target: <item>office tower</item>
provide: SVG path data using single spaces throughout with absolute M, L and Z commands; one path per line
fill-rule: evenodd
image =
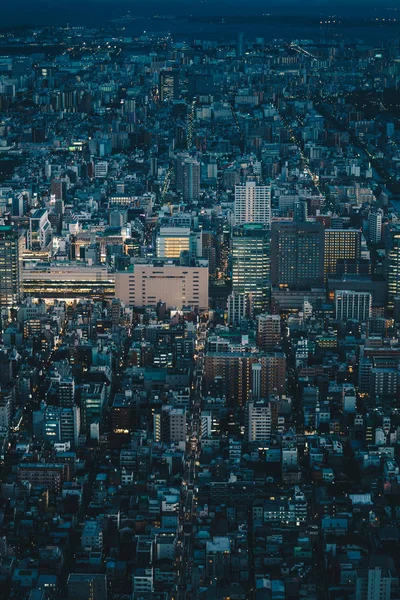
M 176 185 L 177 191 L 182 193 L 183 200 L 186 202 L 195 202 L 199 200 L 200 192 L 200 164 L 197 160 L 193 159 L 187 154 L 178 155 L 176 162 Z
M 70 407 L 74 406 L 75 402 L 75 380 L 71 371 L 71 373 L 62 374 L 58 383 L 57 390 L 58 394 L 59 404 L 62 407 Z
M 97 161 L 94 166 L 94 177 L 97 178 L 105 178 L 107 177 L 108 169 L 108 162 L 106 161 Z
M 61 200 L 65 201 L 67 197 L 67 180 L 68 179 L 65 178 L 61 179 L 53 179 L 51 183 L 51 194 L 54 195 L 56 200 Z M 51 173 L 51 164 L 50 166 L 50 175 Z
M 324 231 L 323 225 L 319 223 L 299 223 L 289 221 L 285 222 L 274 222 L 271 226 L 271 282 L 273 286 L 293 288 L 308 288 L 312 286 L 320 286 L 323 282 Z
M 74 573 L 69 574 L 67 583 L 68 587 L 68 600 L 107 600 L 107 575 L 88 573 L 90 574 Z
M 80 425 L 81 421 L 80 416 L 80 409 L 76 406 L 72 406 L 69 408 L 61 408 L 60 413 L 60 424 L 61 442 L 70 442 L 72 448 L 78 448 L 78 441 L 81 428 Z
M 348 259 L 357 261 L 360 259 L 361 241 L 361 231 L 354 229 L 325 229 L 324 267 L 324 272 L 325 276 L 336 273 L 338 260 L 343 259 Z
M 293 217 L 294 221 L 299 222 L 306 222 L 308 213 L 307 200 L 297 199 L 294 203 L 294 210 Z
M 206 231 L 202 230 L 202 238 L 201 242 L 202 246 L 202 257 L 208 260 L 209 266 L 209 272 L 210 276 L 216 275 L 215 274 L 217 263 L 217 246 L 218 242 L 215 235 L 212 231 Z
M 36 251 L 46 250 L 50 247 L 52 240 L 52 230 L 50 222 L 48 212 L 46 209 L 37 209 L 31 216 L 29 220 L 29 229 L 27 232 L 27 247 L 29 250 Z
M 388 232 L 386 247 L 386 274 L 388 289 L 388 306 L 393 309 L 394 303 L 394 298 L 400 294 L 400 225 L 396 224 L 391 226 Z
M 228 317 L 228 324 L 236 327 L 240 326 L 242 320 L 248 316 L 249 310 L 249 299 L 247 294 L 232 293 L 228 297 L 227 305 Z
M 244 55 L 245 49 L 245 37 L 243 32 L 239 32 L 238 34 L 237 41 L 237 46 L 236 53 L 237 57 L 240 57 Z
M 105 404 L 105 387 L 103 383 L 96 383 L 93 382 L 89 383 L 82 384 L 81 395 L 81 414 L 82 428 L 87 434 L 90 430 L 90 425 L 93 423 L 100 422 L 102 418 Z
M 245 294 L 249 296 L 251 314 L 264 311 L 268 309 L 270 294 L 270 232 L 264 225 L 257 223 L 240 225 L 234 229 L 232 241 L 232 290 L 234 294 Z
M 262 314 L 257 317 L 257 345 L 261 350 L 269 352 L 273 350 L 276 346 L 280 345 L 281 335 L 281 323 L 279 315 Z
M 160 102 L 162 103 L 166 101 L 177 100 L 179 97 L 179 71 L 175 70 L 166 70 L 160 72 L 160 84 L 159 88 L 160 98 Z
M 153 421 L 154 435 L 154 441 L 159 442 L 169 443 L 172 442 L 185 442 L 186 438 L 186 409 L 181 407 L 175 407 L 171 405 L 163 405 L 161 410 L 154 413 Z
M 42 440 L 46 440 L 52 443 L 59 442 L 69 442 L 72 448 L 76 448 L 78 444 L 78 440 L 80 432 L 80 414 L 79 409 L 76 405 L 69 408 L 63 408 L 59 406 L 47 406 L 33 413 L 33 429 L 35 437 Z
M 264 442 L 269 442 L 271 436 L 272 418 L 270 403 L 265 399 L 251 399 L 246 403 L 245 426 L 245 431 L 246 441 L 250 443 L 255 442 L 263 443 Z
M 28 198 L 26 194 L 22 193 L 18 193 L 13 196 L 12 201 L 12 216 L 21 217 L 27 212 L 28 208 Z
M 189 252 L 190 258 L 201 257 L 202 255 L 202 237 L 201 232 L 192 232 L 190 228 L 182 227 L 161 227 L 156 240 L 156 252 L 158 258 L 175 259 L 180 258 L 182 252 Z
M 338 320 L 345 321 L 352 319 L 357 321 L 364 322 L 371 316 L 372 302 L 372 294 L 369 292 L 358 292 L 347 290 L 335 291 L 335 307 L 336 317 Z
M 390 571 L 379 566 L 356 570 L 355 589 L 355 600 L 391 600 L 391 591 L 392 577 Z
M 370 241 L 374 244 L 378 244 L 381 240 L 382 236 L 382 220 L 383 212 L 380 208 L 375 212 L 371 211 L 368 215 L 369 233 L 369 237 Z
M 9 308 L 15 305 L 20 295 L 20 287 L 21 261 L 24 244 L 23 237 L 19 235 L 17 230 L 10 226 L 0 225 L 0 308 Z
M 150 168 L 149 173 L 151 177 L 157 177 L 158 169 L 158 160 L 156 156 L 152 156 L 151 158 L 150 156 Z
M 235 185 L 235 201 L 234 205 L 235 221 L 236 226 L 246 223 L 261 223 L 270 229 L 271 221 L 271 190 L 270 186 L 261 185 L 257 185 L 256 181 L 246 181 L 245 185 Z

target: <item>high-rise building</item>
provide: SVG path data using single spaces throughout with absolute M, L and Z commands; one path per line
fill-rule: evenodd
M 216 275 L 215 274 L 217 264 L 218 248 L 218 243 L 216 237 L 212 231 L 205 231 L 203 230 L 201 235 L 202 257 L 208 260 L 209 266 L 209 272 L 210 276 Z
M 347 259 L 357 261 L 360 259 L 361 244 L 361 231 L 354 229 L 325 229 L 324 265 L 324 272 L 325 276 L 336 273 L 337 267 L 337 262 L 342 259 Z
M 386 257 L 386 273 L 388 289 L 388 306 L 393 309 L 394 303 L 394 298 L 400 294 L 400 225 L 396 224 L 391 227 L 388 232 L 386 247 L 387 248 Z
M 10 226 L 6 226 L 0 225 L 0 307 L 5 308 L 9 308 L 16 304 L 20 293 L 20 282 L 22 251 L 24 246 L 23 237 L 19 235 L 17 230 Z
M 59 442 L 69 442 L 72 448 L 76 448 L 78 444 L 78 440 L 80 432 L 80 414 L 78 406 L 72 406 L 68 408 L 63 408 L 59 406 L 45 406 L 47 407 L 33 413 L 34 433 L 35 437 L 42 440 L 46 440 L 52 443 Z
M 91 423 L 101 422 L 105 404 L 105 387 L 103 383 L 96 383 L 92 382 L 90 383 L 86 383 L 82 385 L 81 398 L 81 411 L 82 425 L 85 432 L 89 432 Z
M 271 230 L 271 282 L 273 286 L 293 288 L 308 288 L 312 286 L 320 286 L 323 282 L 324 233 L 323 225 L 319 223 L 303 223 L 286 221 L 272 223 Z
M 240 325 L 241 321 L 248 315 L 249 309 L 249 299 L 247 295 L 238 293 L 233 293 L 228 296 L 227 306 L 228 314 L 228 324 L 236 327 Z
M 267 442 L 270 440 L 272 423 L 271 407 L 268 401 L 264 399 L 257 400 L 251 399 L 246 403 L 245 428 L 246 441 L 250 443 L 253 442 Z
M 185 408 L 181 407 L 175 407 L 171 405 L 164 405 L 161 410 L 154 413 L 153 421 L 154 433 L 154 440 L 157 442 L 163 442 L 167 443 L 174 442 L 185 442 L 186 438 L 186 421 L 187 417 Z
M 369 237 L 370 241 L 374 244 L 378 244 L 381 240 L 382 236 L 382 222 L 383 212 L 380 208 L 376 211 L 370 211 L 368 215 L 369 233 Z
M 37 209 L 31 216 L 29 222 L 29 229 L 27 232 L 27 248 L 30 250 L 46 250 L 49 248 L 52 241 L 52 230 L 49 218 L 48 211 L 45 209 Z
M 244 32 L 239 32 L 237 38 L 237 44 L 236 53 L 237 57 L 242 57 L 245 51 L 245 39 Z
M 179 99 L 179 71 L 175 70 L 166 70 L 160 72 L 160 83 L 159 87 L 160 97 L 160 102 L 162 103 L 166 101 L 175 100 Z
M 235 201 L 234 205 L 235 221 L 236 226 L 246 223 L 261 223 L 269 228 L 271 223 L 271 190 L 270 186 L 262 185 L 257 185 L 256 181 L 251 180 L 242 185 L 235 185 Z
M 366 569 L 362 569 L 356 570 L 355 589 L 355 600 L 390 600 L 391 596 L 391 591 L 392 577 L 390 571 L 377 566 Z
M 349 290 L 335 291 L 335 307 L 336 317 L 338 320 L 345 321 L 351 319 L 364 322 L 371 316 L 372 302 L 372 294 L 369 292 L 357 292 Z
M 257 317 L 257 346 L 262 350 L 267 352 L 271 351 L 280 344 L 281 336 L 281 324 L 280 315 L 262 314 Z
M 251 367 L 258 362 L 261 367 L 259 373 L 260 377 L 259 388 L 255 391 L 260 398 L 266 398 L 270 394 L 276 392 L 281 393 L 285 392 L 286 372 L 286 358 L 283 352 L 263 353 L 247 353 L 232 351 L 230 352 L 209 352 L 205 355 L 204 364 L 205 382 L 206 392 L 212 387 L 216 378 L 220 378 L 223 385 L 223 391 L 228 405 L 233 406 L 237 405 L 244 406 L 247 401 L 253 398 L 253 389 L 256 383 L 255 379 L 258 375 Z
M 65 178 L 56 178 L 58 179 L 53 179 L 51 183 L 51 194 L 54 195 L 56 200 L 61 200 L 65 201 L 67 197 L 67 179 Z M 50 174 L 51 172 L 51 164 L 50 166 Z
M 308 210 L 307 201 L 299 198 L 299 199 L 295 200 L 294 205 L 293 219 L 297 222 L 306 222 L 307 218 Z
M 200 163 L 196 160 L 190 157 L 190 155 L 184 153 L 178 156 L 176 162 L 176 185 L 177 191 L 182 193 L 183 199 L 186 202 L 198 201 L 200 194 Z
M 156 247 L 157 257 L 169 259 L 179 259 L 182 252 L 188 252 L 191 258 L 202 257 L 202 237 L 201 232 L 194 232 L 189 229 L 191 228 L 179 227 L 161 227 L 156 240 Z
M 234 229 L 232 241 L 232 290 L 234 294 L 245 294 L 249 297 L 250 309 L 252 313 L 262 312 L 268 309 L 270 294 L 270 232 L 265 226 L 260 223 L 251 223 L 242 225 Z

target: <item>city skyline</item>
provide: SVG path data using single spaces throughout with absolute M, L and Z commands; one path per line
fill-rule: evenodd
M 396 3 L 252 1 L 152 1 L 142 5 L 128 1 L 22 0 L 8 6 L 0 26 L 0 580 L 0 600 L 398 600 L 400 596 L 400 282 L 400 8 Z

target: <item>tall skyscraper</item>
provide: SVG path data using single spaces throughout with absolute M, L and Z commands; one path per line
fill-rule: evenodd
M 234 228 L 232 243 L 232 290 L 234 294 L 245 294 L 249 296 L 250 310 L 253 313 L 263 312 L 268 309 L 270 294 L 270 232 L 262 223 L 243 224 L 242 226 Z
M 341 259 L 346 259 L 358 261 L 360 259 L 361 241 L 361 231 L 354 229 L 325 229 L 325 236 L 324 261 L 324 272 L 325 276 L 336 272 L 337 268 L 337 261 Z
M 17 302 L 20 292 L 20 272 L 23 247 L 23 237 L 19 235 L 17 230 L 11 226 L 0 226 L 0 307 L 5 308 L 10 308 Z
M 289 221 L 285 222 L 273 222 L 271 228 L 271 285 L 293 288 L 308 288 L 312 286 L 320 286 L 323 282 L 324 233 L 323 225 L 319 223 L 301 223 Z
M 364 322 L 371 316 L 372 302 L 372 294 L 369 292 L 358 292 L 347 290 L 335 291 L 335 305 L 336 317 L 338 320 L 345 321 L 349 319 L 358 320 L 356 321 Z
M 393 309 L 394 303 L 394 298 L 400 295 L 400 225 L 392 225 L 388 232 L 386 247 L 387 248 L 386 259 L 386 273 L 388 289 L 388 306 Z
M 271 223 L 271 190 L 270 186 L 262 185 L 257 185 L 256 181 L 246 181 L 245 185 L 235 185 L 235 202 L 234 206 L 235 218 L 235 224 L 240 225 L 246 223 L 261 223 L 269 228 Z
M 374 244 L 378 244 L 381 240 L 382 236 L 382 220 L 383 212 L 380 208 L 375 212 L 371 211 L 368 215 L 369 233 L 369 237 L 370 241 Z
M 245 51 L 245 39 L 244 32 L 240 32 L 238 33 L 237 42 L 237 52 L 236 50 L 237 57 L 242 57 Z
M 271 407 L 268 401 L 264 399 L 258 400 L 251 399 L 246 405 L 245 425 L 246 441 L 250 443 L 253 442 L 268 442 L 271 437 L 272 420 Z
M 160 96 L 160 102 L 171 100 L 177 100 L 179 96 L 179 71 L 175 70 L 166 70 L 160 72 L 160 84 L 159 88 Z
M 182 192 L 183 200 L 189 202 L 194 201 L 198 201 L 200 194 L 200 163 L 196 160 L 191 158 L 189 155 L 184 154 L 177 157 L 176 168 L 176 185 L 177 191 Z

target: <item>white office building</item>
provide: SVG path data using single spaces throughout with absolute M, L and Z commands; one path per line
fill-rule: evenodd
M 235 185 L 235 201 L 234 206 L 235 224 L 240 225 L 246 223 L 261 223 L 270 228 L 271 222 L 271 190 L 270 186 L 262 185 L 257 185 L 256 181 L 247 181 L 244 185 Z

